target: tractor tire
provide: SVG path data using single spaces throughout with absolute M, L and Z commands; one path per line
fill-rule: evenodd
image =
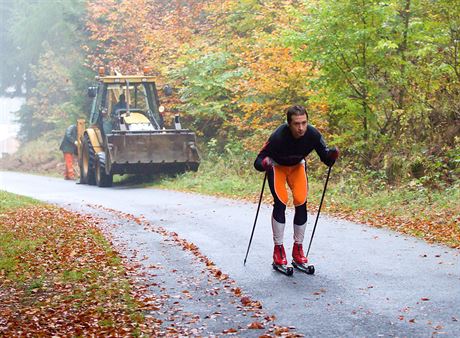
M 88 135 L 84 135 L 82 146 L 82 154 L 80 166 L 80 183 L 85 184 L 96 185 L 95 174 L 95 152 L 93 146 L 92 146 Z
M 104 153 L 100 153 L 96 155 L 95 172 L 95 177 L 96 185 L 99 187 L 111 187 L 113 183 L 113 175 L 111 174 L 107 174 L 105 170 L 105 155 Z

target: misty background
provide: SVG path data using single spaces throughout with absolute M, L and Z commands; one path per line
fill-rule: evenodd
M 3 153 L 14 154 L 12 153 L 16 152 L 19 146 L 19 142 L 17 139 L 17 134 L 19 130 L 20 126 L 17 122 L 17 118 L 14 113 L 19 110 L 24 101 L 23 99 L 19 98 L 9 98 L 4 96 L 0 98 L 0 156 L 3 156 Z

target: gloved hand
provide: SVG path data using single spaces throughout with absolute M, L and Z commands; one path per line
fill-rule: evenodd
M 268 156 L 263 159 L 261 164 L 265 171 L 269 172 L 272 168 L 273 169 L 274 164 L 273 160 L 269 157 Z
M 328 155 L 330 162 L 329 166 L 335 165 L 334 164 L 337 159 L 338 159 L 339 155 L 339 149 L 337 147 L 333 147 L 329 149 L 328 154 Z
M 338 159 L 339 155 L 339 149 L 336 147 L 331 147 L 333 148 L 329 149 L 329 157 L 334 160 L 334 161 Z

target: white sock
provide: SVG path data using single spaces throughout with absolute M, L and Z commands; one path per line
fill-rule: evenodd
M 283 240 L 284 234 L 285 223 L 281 223 L 277 222 L 272 216 L 272 224 L 273 236 L 274 244 L 277 245 L 281 245 L 283 244 Z
M 294 242 L 298 244 L 302 244 L 304 239 L 305 230 L 306 228 L 307 222 L 306 222 L 302 225 L 293 224 L 294 230 Z

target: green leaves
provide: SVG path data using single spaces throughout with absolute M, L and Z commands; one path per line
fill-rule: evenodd
M 210 53 L 199 50 L 192 50 L 184 59 L 184 66 L 172 74 L 183 84 L 180 90 L 180 97 L 183 104 L 178 107 L 193 117 L 195 121 L 205 123 L 209 129 L 208 136 L 212 137 L 219 131 L 218 128 L 222 123 L 228 119 L 232 111 L 231 104 L 231 100 L 233 96 L 235 81 L 241 77 L 245 70 L 238 66 L 230 53 L 223 51 L 212 52 Z
M 455 96 L 458 100 L 459 92 L 445 90 L 449 87 L 459 88 L 458 63 L 451 61 L 459 56 L 458 40 L 460 8 L 451 1 L 432 2 L 428 1 L 343 1 L 337 2 L 319 1 L 309 5 L 307 11 L 300 15 L 302 21 L 296 26 L 290 28 L 285 35 L 285 42 L 296 50 L 297 59 L 314 62 L 319 75 L 308 84 L 318 98 L 325 100 L 329 108 L 329 124 L 334 127 L 334 133 L 342 135 L 335 140 L 343 140 L 343 148 L 356 148 L 355 144 L 362 144 L 360 155 L 366 157 L 367 148 L 379 145 L 383 148 L 399 147 L 406 155 L 411 152 L 414 143 L 428 142 L 440 131 L 425 118 L 429 115 L 431 121 L 436 120 L 438 125 L 454 123 L 448 115 L 457 104 L 452 101 Z M 355 135 L 354 139 L 347 138 L 345 134 Z

